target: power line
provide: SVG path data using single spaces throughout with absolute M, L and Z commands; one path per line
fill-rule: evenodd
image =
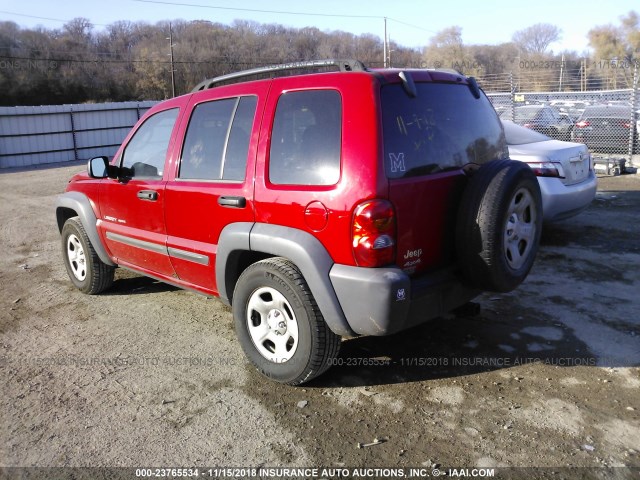
M 36 62 L 46 61 L 46 62 L 69 63 L 94 64 L 165 64 L 169 65 L 171 63 L 168 59 L 163 61 L 157 60 L 133 59 L 112 60 L 96 59 L 75 59 L 53 58 L 38 58 L 19 56 L 12 56 L 0 54 L 0 58 L 11 60 L 24 60 Z M 224 57 L 217 57 L 218 60 L 202 61 L 174 61 L 175 64 L 206 64 L 213 63 Z
M 234 7 L 227 7 L 207 5 L 154 0 L 132 0 L 141 3 L 147 3 L 177 6 L 203 8 L 221 10 L 240 11 L 262 13 L 268 13 L 294 15 L 309 16 L 332 17 L 355 18 L 381 19 L 385 18 L 381 16 L 365 15 L 334 14 L 324 13 L 315 13 L 303 12 L 285 11 L 258 9 L 254 9 Z
M 387 17 L 387 19 L 396 23 L 415 28 L 426 32 L 433 33 L 438 33 L 438 32 L 431 30 L 409 23 L 402 21 L 389 17 Z
M 383 20 L 385 17 L 378 15 L 364 15 L 342 14 L 336 14 L 312 12 L 306 12 L 279 10 L 253 9 L 234 7 L 228 7 L 208 5 L 188 3 L 175 2 L 159 0 L 132 0 L 136 2 L 186 7 L 202 8 L 220 10 L 237 11 L 261 13 L 267 13 L 306 16 L 331 17 L 344 18 L 358 18 Z M 438 33 L 436 32 L 414 24 L 409 23 L 389 17 L 386 17 L 388 20 L 407 26 L 431 33 Z
M 17 16 L 36 19 L 54 21 L 63 23 L 67 23 L 71 20 L 64 20 L 55 18 L 30 15 L 7 11 L 0 11 L 0 13 Z M 92 25 L 99 26 L 107 26 L 109 25 L 94 23 L 92 21 Z
M 221 10 L 279 14 L 305 16 L 344 18 L 354 18 L 384 20 L 385 16 L 367 15 L 339 14 L 335 14 L 312 12 L 301 12 L 245 8 L 216 6 L 155 0 L 132 0 L 141 3 L 147 3 L 187 7 L 214 9 Z M 34 19 L 54 21 L 62 23 L 67 23 L 71 20 L 65 20 L 56 18 L 37 16 L 1 10 L 0 13 Z M 436 31 L 430 30 L 420 26 L 390 17 L 385 17 L 390 21 L 430 33 L 437 33 Z M 106 27 L 110 25 L 90 22 L 95 26 Z
M 154 64 L 171 65 L 170 60 L 125 59 L 119 60 L 89 59 L 42 58 L 38 58 L 6 55 L 0 54 L 0 59 L 15 60 L 22 60 L 36 62 L 46 62 L 86 64 Z M 252 60 L 229 60 L 227 57 L 222 56 L 218 57 L 212 57 L 208 60 L 174 60 L 173 64 L 190 65 L 202 65 L 219 63 L 223 63 L 237 65 L 259 65 L 285 63 L 292 60 L 284 58 L 263 58 Z M 375 63 L 374 60 L 363 59 L 363 63 Z
M 22 45 L 16 45 L 12 46 L 0 46 L 0 50 L 10 51 L 15 50 L 22 52 L 30 52 L 33 54 L 45 54 L 43 53 L 52 54 L 75 55 L 84 55 L 89 54 L 101 56 L 117 56 L 130 55 L 130 52 L 126 51 L 116 51 L 106 52 L 90 50 L 77 51 L 71 50 L 61 50 L 45 48 L 26 47 Z

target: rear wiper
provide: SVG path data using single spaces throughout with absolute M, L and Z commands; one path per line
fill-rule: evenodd
M 402 85 L 404 90 L 410 98 L 416 98 L 418 94 L 417 88 L 411 75 L 409 72 L 401 71 L 399 74 L 399 76 L 402 81 Z
M 475 78 L 473 77 L 468 77 L 467 79 L 470 90 L 474 97 L 474 98 L 479 99 L 481 95 L 480 90 L 480 89 Z

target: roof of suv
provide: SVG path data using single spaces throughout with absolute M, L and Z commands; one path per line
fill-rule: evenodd
M 338 68 L 340 72 L 367 72 L 381 76 L 387 81 L 397 81 L 398 75 L 404 72 L 409 72 L 413 75 L 418 75 L 421 81 L 434 81 L 467 82 L 466 76 L 454 70 L 444 69 L 368 69 L 361 61 L 353 59 L 328 59 L 324 60 L 301 61 L 261 67 L 232 73 L 204 80 L 193 88 L 192 92 L 196 92 L 235 82 L 242 82 L 244 78 L 265 75 L 270 77 L 281 76 L 286 72 L 295 71 L 302 71 L 298 74 L 308 74 L 319 73 L 318 70 L 334 67 Z M 407 83 L 406 77 L 401 76 L 402 81 Z

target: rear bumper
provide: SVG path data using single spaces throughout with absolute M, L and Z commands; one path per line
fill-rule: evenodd
M 354 332 L 361 335 L 370 335 L 381 336 L 391 334 L 411 327 L 444 314 L 476 297 L 481 291 L 464 286 L 451 270 L 445 270 L 421 276 L 413 279 L 397 268 L 365 268 L 335 264 L 330 271 L 330 279 L 349 325 Z
M 567 186 L 563 184 L 559 178 L 538 177 L 542 198 L 544 222 L 550 222 L 558 221 L 576 215 L 588 207 L 595 197 L 597 186 L 597 179 L 594 172 L 590 171 L 587 179 L 577 184 Z

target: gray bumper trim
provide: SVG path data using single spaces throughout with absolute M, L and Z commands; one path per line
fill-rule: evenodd
M 329 328 L 335 333 L 342 336 L 353 336 L 354 332 L 350 327 L 329 278 L 329 273 L 334 263 L 326 250 L 319 240 L 310 234 L 301 230 L 275 225 L 257 223 L 253 226 L 250 236 L 250 247 L 252 251 L 257 251 L 288 258 L 299 268 L 304 277 Z
M 127 245 L 168 256 L 167 247 L 164 245 L 137 239 L 112 232 L 106 232 L 106 237 L 110 240 L 118 242 Z
M 358 334 L 382 336 L 397 332 L 442 315 L 466 303 L 478 295 L 480 291 L 465 287 L 452 272 L 447 270 L 424 275 L 416 279 L 411 279 L 399 268 L 364 268 L 335 264 L 331 270 L 330 277 L 340 303 L 351 328 Z
M 179 249 L 172 247 L 168 247 L 168 254 L 172 257 L 206 266 L 210 265 L 209 264 L 209 256 L 200 254 L 197 253 Z

